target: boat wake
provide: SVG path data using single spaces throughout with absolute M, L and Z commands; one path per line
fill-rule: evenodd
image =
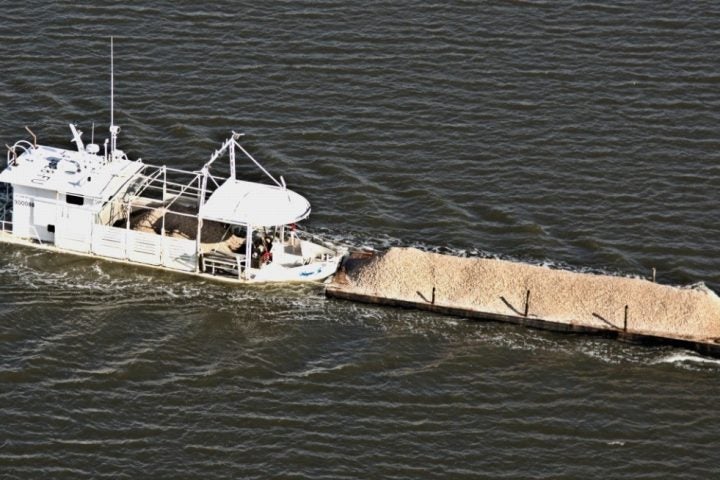
M 548 332 L 529 331 L 520 327 L 487 323 L 466 322 L 440 316 L 428 321 L 427 315 L 409 311 L 384 310 L 341 302 L 328 306 L 322 294 L 322 284 L 233 285 L 175 275 L 167 275 L 93 259 L 54 255 L 46 253 L 17 249 L 0 254 L 0 271 L 7 280 L 0 288 L 0 294 L 7 306 L 25 304 L 19 300 L 40 290 L 44 293 L 39 301 L 65 305 L 70 299 L 78 309 L 97 308 L 99 302 L 109 309 L 134 305 L 157 306 L 167 303 L 211 307 L 215 311 L 235 315 L 240 306 L 259 312 L 271 311 L 271 315 L 263 315 L 264 319 L 275 318 L 282 322 L 302 320 L 303 316 L 383 330 L 388 334 L 413 335 L 420 334 L 450 341 L 461 341 L 541 354 L 545 352 L 564 352 L 570 355 L 579 355 L 608 364 L 672 365 L 684 369 L 720 369 L 720 359 L 707 358 L 688 352 L 620 344 L 604 339 L 585 339 Z M 387 236 L 370 237 L 359 233 L 345 233 L 320 228 L 308 230 L 308 234 L 351 249 L 383 250 L 393 246 L 411 246 L 422 250 L 462 257 L 502 258 L 517 261 L 527 261 L 475 249 L 464 249 L 419 243 L 407 244 L 400 239 Z M 612 274 L 618 273 L 576 267 L 542 260 L 536 264 L 566 270 Z
M 703 369 L 707 369 L 720 370 L 720 359 L 705 357 L 689 352 L 682 351 L 680 352 L 673 352 L 651 362 L 651 364 L 669 364 L 680 367 L 694 370 Z

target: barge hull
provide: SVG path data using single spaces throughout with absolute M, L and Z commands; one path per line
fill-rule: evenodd
M 626 328 L 592 322 L 571 315 L 560 320 L 532 314 L 526 315 L 521 308 L 519 312 L 499 313 L 483 309 L 483 304 L 470 306 L 435 298 L 434 288 L 430 292 L 417 275 L 409 275 L 400 282 L 410 283 L 417 300 L 390 294 L 381 288 L 369 288 L 367 283 L 363 284 L 362 277 L 366 270 L 375 269 L 371 277 L 380 283 L 375 287 L 381 287 L 383 275 L 391 270 L 397 275 L 396 265 L 384 267 L 382 261 L 383 254 L 371 254 L 362 252 L 350 255 L 325 289 L 326 297 L 356 302 L 418 310 L 468 319 L 509 323 L 531 328 L 563 333 L 593 335 L 628 343 L 654 346 L 665 345 L 692 350 L 704 355 L 720 357 L 720 345 L 714 331 L 701 337 L 670 332 L 666 333 L 635 328 Z M 434 260 L 442 262 L 445 256 L 411 249 L 406 250 L 413 250 L 416 264 Z M 617 279 L 619 283 L 625 278 L 564 272 L 573 275 L 581 276 L 583 281 L 593 276 L 612 283 Z M 465 289 L 484 289 L 483 280 L 474 285 L 465 285 Z M 453 257 L 448 257 L 461 264 L 478 260 Z M 528 268 L 547 270 L 548 275 L 559 271 L 528 265 Z M 483 261 L 511 264 L 516 263 L 487 259 Z M 688 289 L 662 286 L 684 292 Z M 629 279 L 633 281 L 652 283 L 645 280 Z M 671 290 L 667 302 L 673 301 Z M 651 284 L 647 288 L 656 288 L 658 284 Z M 422 291 L 428 292 L 424 297 Z

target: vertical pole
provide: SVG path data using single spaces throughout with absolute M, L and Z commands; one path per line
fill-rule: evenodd
M 127 205 L 127 217 L 125 237 L 124 254 L 125 260 L 127 260 L 128 256 L 128 242 L 130 234 L 129 235 L 131 223 L 130 221 L 131 217 L 131 204 L 128 200 Z
M 167 166 L 163 164 L 162 170 L 163 168 L 163 195 L 162 199 L 164 203 L 165 202 L 167 198 Z
M 129 232 L 130 229 L 131 205 L 129 201 L 128 201 L 126 205 L 127 213 L 126 228 Z
M 112 35 L 110 39 L 111 41 L 111 80 L 110 85 L 111 95 L 110 100 L 111 120 L 110 124 L 112 128 L 114 125 L 114 51 L 113 38 Z M 115 145 L 112 145 L 113 150 Z
M 280 227 L 280 247 L 279 253 L 281 254 L 277 261 L 281 261 L 285 254 L 285 224 Z
M 626 333 L 627 331 L 628 313 L 628 305 L 625 305 L 624 312 L 624 324 L 623 329 Z
M 201 234 L 203 223 L 202 219 L 201 219 L 199 213 L 196 217 L 198 226 L 197 228 L 196 245 L 196 255 L 199 260 L 202 255 L 201 238 Z M 198 262 L 196 266 L 196 273 L 199 272 L 200 267 L 200 263 Z
M 530 290 L 527 290 L 526 294 L 525 305 L 524 317 L 527 317 L 528 315 L 529 310 L 529 306 Z
M 231 144 L 230 145 L 229 155 L 230 171 L 230 178 L 234 180 L 236 179 L 236 173 L 235 160 L 236 162 L 235 153 L 235 141 L 233 137 Z
M 652 279 L 653 283 L 656 283 L 656 268 L 653 267 L 652 270 Z
M 165 222 L 167 210 L 165 206 L 166 199 L 167 193 L 167 168 L 165 165 L 162 167 L 163 173 L 163 182 L 162 201 L 163 207 L 162 205 L 163 211 L 161 231 L 161 238 L 164 238 L 165 232 Z
M 116 148 L 117 137 L 119 128 L 115 126 L 114 121 L 114 53 L 113 38 L 111 35 L 111 80 L 110 84 L 111 90 L 110 106 L 111 112 L 110 132 L 111 136 L 110 155 L 110 161 L 114 160 L 114 156 Z
M 207 181 L 209 173 L 209 169 L 204 166 L 199 177 L 198 176 L 199 185 L 198 212 L 202 207 L 204 205 L 205 201 L 207 186 Z
M 434 305 L 435 303 L 436 293 L 436 289 L 434 285 L 432 289 L 432 293 L 431 304 Z
M 252 244 L 251 246 L 252 240 L 252 226 L 248 223 L 246 227 L 246 231 L 245 254 L 246 255 L 245 262 L 245 280 L 249 280 L 249 271 L 251 264 Z
M 202 255 L 201 239 L 201 235 L 203 223 L 200 212 L 204 202 L 207 174 L 208 173 L 207 168 L 203 168 L 202 174 L 198 176 L 199 189 L 200 189 L 198 201 L 198 208 L 196 216 L 197 220 L 196 251 L 197 258 L 200 259 Z M 200 266 L 199 261 L 196 266 L 196 272 L 199 272 Z

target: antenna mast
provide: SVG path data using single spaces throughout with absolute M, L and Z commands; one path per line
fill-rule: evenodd
M 110 37 L 111 43 L 111 80 L 110 84 L 111 90 L 110 106 L 111 112 L 110 132 L 111 136 L 111 154 L 110 156 L 111 162 L 114 157 L 114 155 L 116 148 L 117 135 L 118 135 L 120 128 L 114 124 L 114 55 L 113 36 Z
M 111 129 L 114 124 L 114 55 L 113 38 L 111 35 L 111 80 L 110 84 L 111 90 L 111 106 L 110 104 L 111 110 Z

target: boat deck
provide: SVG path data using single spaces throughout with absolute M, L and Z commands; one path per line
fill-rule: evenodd
M 191 216 L 194 212 L 188 207 L 174 206 L 171 211 L 163 207 L 159 207 L 137 210 L 131 214 L 130 223 L 131 230 L 160 235 L 163 228 L 163 215 L 164 217 L 164 232 L 167 237 L 189 240 L 196 240 L 198 227 L 197 217 Z M 219 253 L 229 255 L 234 255 L 238 253 L 244 253 L 245 238 L 235 235 L 229 225 L 207 220 L 203 222 L 201 237 L 201 248 L 203 253 Z M 128 219 L 124 218 L 115 223 L 121 226 L 126 223 Z

